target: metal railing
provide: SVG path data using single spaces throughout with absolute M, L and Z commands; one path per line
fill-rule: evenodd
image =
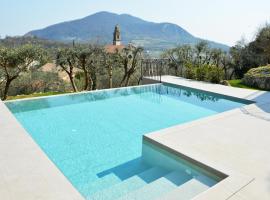
M 162 75 L 164 75 L 168 74 L 169 64 L 170 60 L 168 59 L 143 59 L 141 63 L 141 79 L 146 78 L 150 79 L 154 81 L 162 82 Z

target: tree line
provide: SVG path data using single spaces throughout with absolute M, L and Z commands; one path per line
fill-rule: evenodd
M 114 75 L 119 79 L 115 81 L 118 87 L 127 86 L 131 84 L 131 80 L 135 75 L 141 59 L 140 59 L 143 55 L 143 49 L 140 47 L 136 47 L 132 45 L 127 46 L 121 50 L 116 50 L 112 53 L 107 52 L 102 46 L 94 45 L 76 45 L 72 47 L 64 47 L 55 49 L 53 56 L 50 56 L 51 52 L 50 53 L 43 48 L 39 46 L 28 44 L 19 46 L 12 48 L 0 46 L 0 93 L 3 100 L 7 98 L 10 87 L 15 80 L 28 73 L 32 73 L 48 62 L 54 62 L 59 69 L 67 74 L 72 90 L 75 92 L 83 90 L 93 90 L 97 89 L 98 77 L 105 77 L 107 83 L 103 83 L 102 88 L 113 88 L 113 77 Z M 137 82 L 140 77 L 135 77 L 136 80 L 132 82 Z M 79 87 L 78 88 L 78 84 L 83 86 Z
M 248 43 L 242 40 L 238 42 L 235 46 L 231 47 L 228 52 L 218 49 L 209 47 L 206 41 L 202 41 L 194 46 L 189 45 L 185 45 L 168 50 L 163 55 L 163 57 L 169 57 L 171 61 L 170 64 L 170 68 L 174 70 L 174 74 L 199 80 L 206 80 L 217 83 L 223 79 L 229 80 L 232 79 L 241 79 L 249 69 L 270 64 L 270 25 L 268 24 L 259 29 L 254 40 Z

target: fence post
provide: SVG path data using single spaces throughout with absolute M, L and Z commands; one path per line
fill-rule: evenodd
M 141 60 L 141 75 L 140 79 L 143 83 L 143 60 Z
M 162 62 L 161 60 L 159 67 L 159 71 L 160 79 L 160 83 L 162 82 L 161 78 L 162 76 Z

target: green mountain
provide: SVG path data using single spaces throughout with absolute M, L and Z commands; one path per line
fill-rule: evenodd
M 78 42 L 97 42 L 105 44 L 112 42 L 112 36 L 115 25 L 119 23 L 121 31 L 123 43 L 126 44 L 130 42 L 142 46 L 146 49 L 152 51 L 159 51 L 179 45 L 188 44 L 197 44 L 201 39 L 194 36 L 176 24 L 168 23 L 157 23 L 149 22 L 127 14 L 120 14 L 122 15 L 106 12 L 99 12 L 81 19 L 61 23 L 50 26 L 43 29 L 31 31 L 25 35 L 30 36 L 35 36 L 41 38 L 58 41 L 67 42 L 74 40 Z M 220 48 L 224 50 L 229 50 L 228 46 L 223 44 L 210 41 L 208 41 L 211 47 Z

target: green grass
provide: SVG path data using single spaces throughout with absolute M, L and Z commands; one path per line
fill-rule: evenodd
M 247 89 L 260 90 L 260 89 L 248 86 L 243 83 L 241 79 L 236 79 L 234 80 L 228 80 L 229 84 L 233 87 L 243 88 Z
M 45 92 L 43 93 L 35 93 L 27 95 L 21 95 L 13 96 L 9 96 L 8 95 L 7 100 L 12 100 L 21 99 L 28 98 L 39 97 L 46 96 L 57 95 L 62 94 L 69 93 L 71 92 Z

